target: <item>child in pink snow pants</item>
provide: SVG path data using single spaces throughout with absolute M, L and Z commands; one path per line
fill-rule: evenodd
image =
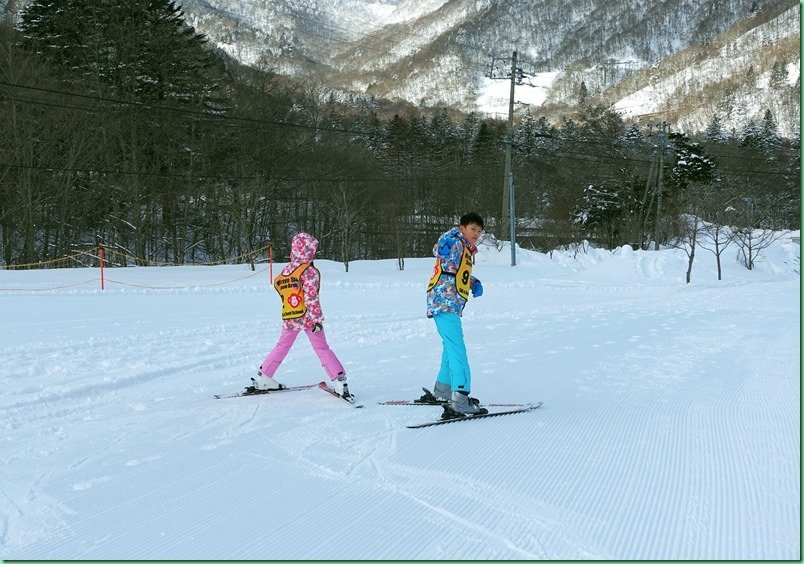
M 313 263 L 319 242 L 310 234 L 302 232 L 295 235 L 291 243 L 290 261 L 273 282 L 282 302 L 282 313 L 283 324 L 278 341 L 261 364 L 254 386 L 260 390 L 277 389 L 284 387 L 274 379 L 274 375 L 294 344 L 300 332 L 304 330 L 331 381 L 336 392 L 343 397 L 351 397 L 347 385 L 344 367 L 328 345 L 323 327 L 323 315 L 319 300 L 320 273 Z

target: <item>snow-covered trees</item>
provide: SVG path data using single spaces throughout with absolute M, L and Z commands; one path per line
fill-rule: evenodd
M 23 12 L 20 27 L 23 34 L 23 46 L 37 53 L 62 71 L 65 81 L 86 86 L 91 85 L 112 96 L 141 101 L 168 100 L 199 105 L 216 99 L 220 84 L 219 61 L 206 46 L 206 39 L 185 24 L 180 8 L 171 0 L 34 0 Z
M 184 25 L 173 3 L 161 0 L 113 3 L 109 0 L 37 0 L 26 15 L 25 36 L 7 27 L 0 34 L 0 75 L 8 78 L 0 101 L 0 187 L 0 239 L 3 263 L 12 264 L 66 256 L 72 249 L 92 247 L 99 238 L 142 263 L 223 260 L 253 252 L 273 237 L 277 257 L 283 254 L 285 226 L 292 223 L 321 235 L 320 256 L 344 260 L 428 255 L 436 235 L 463 211 L 473 208 L 484 216 L 489 232 L 500 224 L 506 123 L 476 113 L 462 114 L 450 108 L 428 109 L 355 96 L 344 97 L 324 88 L 233 63 L 204 48 L 202 39 Z M 732 188 L 723 198 L 752 198 L 762 213 L 762 228 L 797 228 L 800 220 L 798 141 L 779 138 L 772 114 L 740 134 L 727 135 L 715 115 L 705 135 L 677 134 L 660 138 L 656 124 L 625 123 L 617 111 L 588 102 L 554 123 L 532 109 L 515 123 L 512 161 L 520 244 L 545 251 L 586 238 L 599 246 L 642 245 L 648 236 L 663 246 L 682 235 L 678 218 L 692 213 L 709 222 L 716 221 L 708 207 L 700 207 L 705 187 Z M 124 28 L 97 11 L 103 7 L 117 14 Z M 227 104 L 216 102 L 225 91 Z
M 573 222 L 585 230 L 585 238 L 599 242 L 610 249 L 619 244 L 619 236 L 624 224 L 623 217 L 623 212 L 630 207 L 629 194 L 621 187 L 603 184 L 597 185 L 589 184 L 584 188 L 581 202 L 573 212 Z
M 693 184 L 705 185 L 711 183 L 714 178 L 715 164 L 706 154 L 702 145 L 691 140 L 687 135 L 680 133 L 672 133 L 668 136 L 675 150 L 675 162 L 672 167 L 671 178 L 676 189 L 683 190 Z

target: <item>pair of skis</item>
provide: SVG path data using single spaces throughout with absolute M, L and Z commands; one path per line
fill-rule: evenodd
M 489 412 L 474 414 L 462 414 L 452 409 L 446 401 L 439 400 L 426 388 L 422 388 L 424 395 L 417 400 L 391 400 L 378 403 L 382 405 L 411 406 L 416 405 L 441 406 L 444 411 L 439 419 L 422 423 L 407 426 L 407 428 L 421 428 L 458 422 L 527 412 L 541 407 L 542 402 L 534 403 L 497 403 L 481 404 L 480 407 L 487 408 L 508 408 L 503 410 Z
M 317 384 L 313 384 L 296 386 L 288 386 L 280 385 L 280 388 L 274 389 L 258 389 L 254 386 L 248 386 L 241 392 L 227 395 L 217 394 L 213 395 L 215 399 L 222 399 L 261 395 L 294 391 L 298 391 L 319 388 L 335 397 L 344 401 L 354 408 L 362 408 L 364 405 L 356 403 L 354 395 L 342 396 L 336 393 L 334 389 L 322 381 Z
M 508 408 L 503 410 L 476 414 L 464 414 L 454 411 L 446 401 L 439 401 L 427 388 L 422 388 L 425 393 L 419 400 L 391 400 L 378 403 L 381 405 L 409 406 L 416 405 L 425 405 L 442 407 L 444 411 L 439 419 L 422 423 L 407 426 L 407 428 L 421 428 L 476 419 L 487 418 L 527 412 L 541 407 L 542 402 L 534 403 L 491 403 L 480 406 L 486 408 Z M 215 399 L 221 399 L 278 393 L 319 388 L 339 399 L 346 402 L 354 408 L 363 408 L 362 404 L 356 403 L 354 396 L 340 396 L 329 386 L 324 382 L 314 384 L 295 386 L 283 386 L 277 389 L 260 390 L 253 386 L 247 386 L 243 392 L 228 395 L 214 394 Z

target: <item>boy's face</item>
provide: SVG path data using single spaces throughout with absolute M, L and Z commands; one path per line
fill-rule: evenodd
M 464 234 L 464 235 L 470 243 L 475 244 L 482 234 L 483 230 L 478 224 L 474 223 L 469 223 L 468 225 L 459 225 L 459 231 Z

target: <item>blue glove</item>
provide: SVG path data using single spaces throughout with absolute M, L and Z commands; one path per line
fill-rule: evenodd
M 472 296 L 476 298 L 482 296 L 483 292 L 483 288 L 481 283 L 479 279 L 475 279 L 472 283 L 470 287 L 471 293 L 472 291 Z

